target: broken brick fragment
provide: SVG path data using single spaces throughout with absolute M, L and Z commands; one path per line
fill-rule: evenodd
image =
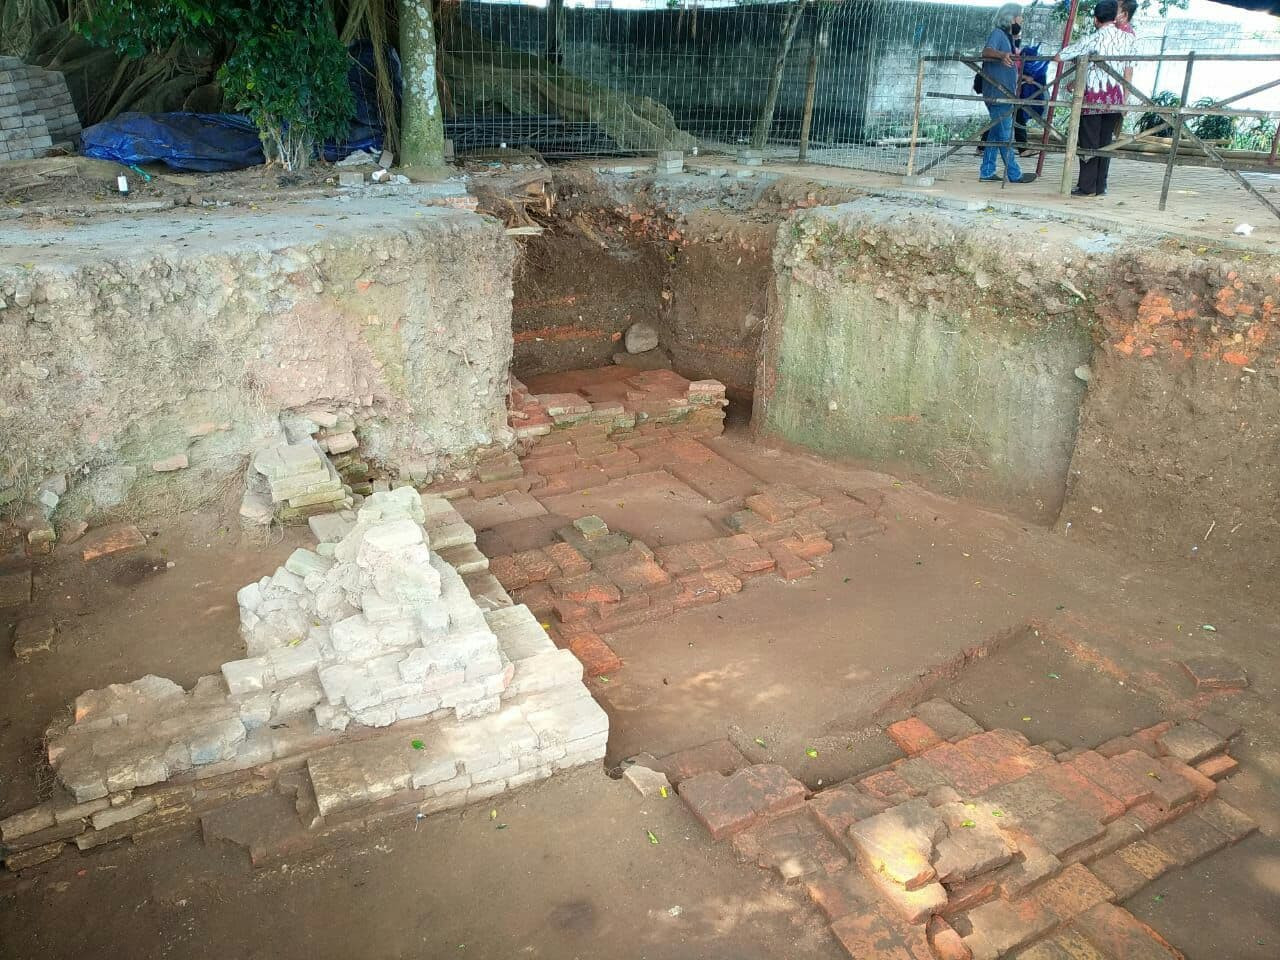
M 889 725 L 886 729 L 886 733 L 909 757 L 921 753 L 941 742 L 941 738 L 923 721 L 913 716 Z

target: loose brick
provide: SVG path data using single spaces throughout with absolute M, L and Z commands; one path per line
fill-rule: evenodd
M 528 582 L 533 583 L 544 581 L 559 575 L 560 571 L 555 562 L 541 549 L 533 549 L 519 552 L 513 555 L 514 562 L 518 564 Z
M 1162 753 L 1170 755 L 1187 764 L 1194 764 L 1226 749 L 1226 741 L 1205 725 L 1193 720 L 1188 720 L 1176 724 L 1169 730 L 1157 738 L 1156 744 Z
M 768 551 L 775 564 L 778 575 L 783 581 L 792 581 L 805 578 L 814 574 L 814 569 L 812 565 L 798 556 L 788 547 L 778 544 L 769 544 Z
M 591 564 L 581 553 L 568 543 L 558 542 L 545 547 L 543 552 L 559 569 L 564 577 L 573 578 L 587 574 L 591 569 Z
M 674 599 L 675 606 L 678 610 L 715 603 L 722 599 L 719 593 L 704 574 L 699 573 L 678 577 L 681 591 Z
M 672 753 L 657 760 L 655 769 L 661 770 L 673 784 L 678 784 L 683 780 L 702 773 L 715 772 L 726 776 L 750 765 L 749 761 L 733 743 L 726 739 L 720 739 Z
M 1108 902 L 1116 898 L 1115 892 L 1086 867 L 1080 864 L 1074 864 L 1067 867 L 1057 875 L 1040 886 L 1033 895 L 1050 911 L 1065 921 L 1085 912 L 1100 903 Z
M 954 788 L 964 797 L 980 796 L 1002 782 L 1003 776 L 990 766 L 959 749 L 956 744 L 942 743 L 919 755 L 937 769 L 946 782 Z
M 512 555 L 492 557 L 489 562 L 489 570 L 498 580 L 501 585 L 509 592 L 527 586 L 530 582 L 526 573 Z
M 898 918 L 910 924 L 922 924 L 947 905 L 947 893 L 942 884 L 935 881 L 910 890 L 895 882 L 884 874 L 870 870 L 865 862 L 859 864 L 877 891 L 880 898 Z
M 1225 658 L 1213 657 L 1200 657 L 1181 661 L 1179 664 L 1198 689 L 1219 690 L 1240 690 L 1248 687 L 1249 681 L 1246 671 L 1238 664 Z
M 941 742 L 939 735 L 923 721 L 914 716 L 889 725 L 885 730 L 888 735 L 909 757 L 919 754 Z
M 732 840 L 734 850 L 740 860 L 754 863 L 761 868 L 775 871 L 784 882 L 791 883 L 813 877 L 822 877 L 841 872 L 848 864 L 848 859 L 804 811 L 757 824 L 735 835 Z
M 942 816 L 923 799 L 915 799 L 894 806 L 881 813 L 854 823 L 849 829 L 850 841 L 859 854 L 859 861 L 870 873 L 883 876 L 893 883 L 912 891 L 932 882 L 937 875 L 932 864 L 935 843 L 946 834 Z
M 592 605 L 602 603 L 617 603 L 621 598 L 621 593 L 617 587 L 598 573 L 593 572 L 579 577 L 556 580 L 552 584 L 553 591 L 560 597 L 585 605 Z
M 810 899 L 823 913 L 830 923 L 846 916 L 864 911 L 877 905 L 878 894 L 863 873 L 855 867 L 847 867 L 839 871 L 825 875 L 808 876 L 805 881 L 807 893 Z
M 1142 740 L 1135 737 L 1126 735 L 1115 737 L 1101 744 L 1096 748 L 1096 752 L 1108 759 L 1133 750 L 1138 750 L 1154 757 L 1157 753 L 1154 742 Z
M 1118 858 L 1148 880 L 1154 880 L 1176 864 L 1164 852 L 1148 841 L 1139 839 L 1121 848 L 1115 853 Z
M 1171 809 L 1186 803 L 1195 798 L 1197 792 L 1192 778 L 1197 776 L 1191 768 L 1186 768 L 1192 776 L 1185 776 L 1139 751 L 1130 751 L 1111 760 L 1112 764 L 1127 770 L 1136 778 L 1146 779 L 1151 785 L 1152 799 Z
M 573 623 L 586 620 L 591 614 L 590 609 L 583 605 L 564 599 L 558 599 L 553 602 L 553 613 L 561 623 Z
M 1257 824 L 1249 817 L 1220 799 L 1214 799 L 1198 809 L 1192 814 L 1228 837 L 1232 843 L 1239 841 L 1257 829 Z
M 1066 859 L 1071 862 L 1080 862 L 1088 864 L 1117 850 L 1143 835 L 1147 829 L 1140 819 L 1134 816 L 1131 813 L 1108 824 L 1102 836 L 1090 843 L 1073 851 Z
M 1117 798 L 1129 808 L 1152 798 L 1154 781 L 1141 774 L 1134 773 L 1132 769 L 1118 764 L 1119 757 L 1108 759 L 1093 751 L 1085 751 L 1070 761 L 1071 766 L 1107 793 Z
M 787 509 L 797 513 L 817 506 L 822 502 L 820 497 L 813 493 L 788 483 L 767 484 L 760 492 Z
M 1094 862 L 1090 868 L 1098 878 L 1114 891 L 1117 900 L 1123 901 L 1134 894 L 1149 882 L 1148 878 L 1115 853 L 1111 853 Z
M 877 907 L 869 907 L 860 912 L 847 915 L 832 923 L 831 931 L 853 960 L 933 960 L 923 926 L 906 924 Z
M 1224 753 L 1206 759 L 1195 765 L 1195 769 L 1203 776 L 1215 781 L 1219 781 L 1235 772 L 1239 765 L 1235 759 Z
M 868 775 L 857 781 L 857 787 L 869 796 L 878 800 L 890 802 L 896 802 L 910 798 L 917 793 L 906 781 L 893 770 L 885 770 Z
M 1150 835 L 1149 842 L 1175 863 L 1184 866 L 1191 864 L 1227 846 L 1230 842 L 1227 836 L 1197 817 L 1182 817 L 1161 828 Z
M 1109 957 L 1123 958 L 1127 960 L 1183 960 L 1182 954 L 1174 949 L 1152 929 L 1122 908 L 1106 903 L 1099 904 L 1076 919 L 1073 924 L 1074 928 Z
M 944 884 L 948 892 L 948 902 L 941 912 L 945 916 L 950 917 L 970 910 L 974 907 L 991 900 L 1000 895 L 999 885 L 995 875 L 983 875 L 956 883 Z
M 746 507 L 762 517 L 767 523 L 776 523 L 794 516 L 793 510 L 766 494 L 758 494 L 745 498 Z
M 1119 960 L 1115 958 L 1106 956 L 1077 931 L 1069 929 L 1059 931 L 1018 953 L 1018 960 Z
M 679 585 L 652 559 L 635 557 L 624 562 L 615 562 L 616 556 L 597 560 L 596 565 L 624 596 L 647 593 L 659 598 L 668 599 L 672 598 L 679 593 Z
M 84 560 L 89 561 L 103 557 L 142 548 L 146 545 L 146 538 L 136 526 L 129 524 L 118 524 L 93 531 L 84 539 L 81 553 Z
M 1125 805 L 1117 798 L 1109 794 L 1069 765 L 1053 764 L 1036 771 L 1032 776 L 1040 779 L 1052 790 L 1104 824 L 1112 822 L 1125 812 Z
M 833 552 L 833 544 L 826 538 L 806 541 L 791 538 L 780 541 L 780 545 L 788 549 L 798 557 L 809 562 L 814 561 Z
M 1014 901 L 998 900 L 983 904 L 970 911 L 966 916 L 972 932 L 964 938 L 977 957 L 981 953 L 970 941 L 985 941 L 1000 955 L 1026 945 L 1053 929 L 1060 922 L 1059 918 L 1033 897 L 1025 897 Z
M 848 841 L 848 829 L 855 823 L 883 812 L 887 807 L 886 802 L 869 797 L 852 784 L 847 783 L 818 792 L 809 802 L 808 806 L 815 819 L 832 838 L 844 844 Z
M 1019 844 L 1020 853 L 1018 858 L 999 871 L 996 875 L 1001 894 L 1006 899 L 1017 899 L 1056 875 L 1063 869 L 1063 862 L 1043 846 L 1031 839 L 1020 839 Z
M 761 818 L 776 816 L 799 809 L 804 803 L 806 792 L 803 784 L 793 778 L 780 766 L 771 763 L 747 767 L 727 777 L 714 772 L 700 774 L 680 782 L 677 789 L 695 815 L 716 840 L 744 830 Z
M 594 632 L 585 632 L 569 638 L 569 649 L 583 663 L 584 673 L 591 678 L 616 672 L 622 667 L 622 662 L 613 649 Z
M 543 618 L 550 617 L 553 612 L 553 605 L 556 598 L 550 586 L 545 583 L 534 583 L 526 587 L 515 590 L 512 596 L 516 603 L 525 605 L 536 617 Z
M 1017 829 L 1020 834 L 1029 835 L 1051 853 L 1059 858 L 1095 840 L 1104 833 L 1104 825 L 1094 817 L 1069 802 L 1062 802 L 1034 818 L 1022 820 Z
M 941 699 L 932 699 L 921 703 L 916 706 L 913 713 L 946 740 L 954 742 L 982 732 L 981 726 L 969 716 L 948 701 Z
M 939 960 L 971 960 L 972 952 L 957 932 L 940 915 L 929 918 L 926 928 L 926 933 L 934 955 Z
M 1143 827 L 1143 832 L 1148 833 L 1170 822 L 1177 817 L 1180 811 L 1154 799 L 1137 805 L 1130 810 L 1127 818 L 1137 821 Z
M 952 800 L 959 798 L 959 794 L 950 785 L 939 769 L 922 756 L 916 756 L 897 761 L 892 766 L 893 771 L 906 782 L 915 794 L 927 794 L 941 788 L 952 792 L 955 796 L 946 798 Z M 933 806 L 939 805 L 931 800 Z
M 1171 757 L 1161 757 L 1158 762 L 1172 774 L 1174 778 L 1178 778 L 1187 783 L 1194 792 L 1198 801 L 1202 802 L 1210 798 L 1216 793 L 1217 787 L 1214 781 L 1193 767 Z M 1161 774 L 1162 780 L 1171 779 L 1167 774 Z

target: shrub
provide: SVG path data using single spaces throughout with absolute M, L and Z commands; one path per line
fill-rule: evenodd
M 346 79 L 349 58 L 336 33 L 329 4 L 322 0 L 99 0 L 76 26 L 90 41 L 133 57 L 167 49 L 177 43 L 192 43 L 228 53 L 217 77 L 233 106 L 246 112 L 257 125 L 266 155 L 292 170 L 306 166 L 314 156 L 316 142 L 345 135 L 354 103 Z
M 1190 126 L 1193 131 L 1200 139 L 1208 141 L 1224 140 L 1230 141 L 1234 135 L 1235 127 L 1235 118 L 1228 116 L 1202 115 L 1190 118 Z M 1216 101 L 1211 98 L 1203 98 L 1195 102 L 1194 107 L 1213 107 Z

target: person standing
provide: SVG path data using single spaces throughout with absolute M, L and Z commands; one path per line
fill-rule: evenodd
M 1084 104 L 1080 122 L 1078 145 L 1081 150 L 1092 151 L 1103 149 L 1113 141 L 1122 113 L 1112 108 L 1125 104 L 1126 95 L 1122 85 L 1098 64 L 1089 64 L 1084 81 L 1085 87 Z M 1117 0 L 1099 0 L 1094 9 L 1095 32 L 1081 40 L 1062 49 L 1057 56 L 1059 62 L 1068 61 L 1087 54 L 1106 59 L 1113 70 L 1128 76 L 1132 68 L 1125 58 L 1136 55 L 1136 43 L 1132 34 L 1120 30 L 1115 23 L 1118 11 Z M 1071 196 L 1100 196 L 1106 193 L 1110 159 L 1102 156 L 1081 156 L 1077 184 Z M 1073 82 L 1082 82 L 1078 76 Z
M 1003 161 L 1006 181 L 1013 183 L 1030 183 L 1036 178 L 1035 173 L 1022 173 L 1012 144 L 1014 105 L 996 101 L 992 98 L 1015 99 L 1019 88 L 1019 69 L 1016 51 L 1014 27 L 1020 32 L 1022 20 L 1022 6 L 1016 3 L 1005 3 L 997 12 L 983 51 L 982 92 L 992 122 L 980 165 L 979 180 L 986 182 L 1000 181 L 1001 177 L 996 176 L 997 158 Z

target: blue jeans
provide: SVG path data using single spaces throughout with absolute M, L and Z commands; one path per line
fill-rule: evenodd
M 984 149 L 980 169 L 980 178 L 988 178 L 996 176 L 997 154 L 1003 159 L 1007 180 L 1018 182 L 1022 175 L 1017 159 L 1015 151 L 1010 144 L 1013 139 L 1013 114 L 1015 109 L 1012 105 L 988 102 L 987 107 L 991 118 L 996 123 L 988 130 L 987 139 L 988 146 Z

